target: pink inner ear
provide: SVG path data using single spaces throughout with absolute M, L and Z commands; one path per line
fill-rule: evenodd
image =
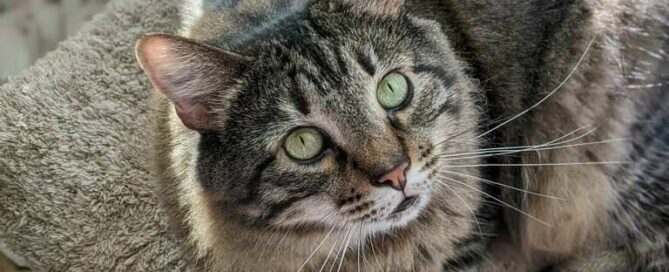
M 137 45 L 137 55 L 142 69 L 148 74 L 156 88 L 164 94 L 172 99 L 176 97 L 176 93 L 173 93 L 174 90 L 165 89 L 170 86 L 165 82 L 165 78 L 178 70 L 176 63 L 177 56 L 171 52 L 170 39 L 159 35 L 153 35 L 141 39 Z
M 245 64 L 245 60 L 240 56 L 200 42 L 165 34 L 150 34 L 141 38 L 137 44 L 136 50 L 138 59 L 142 67 L 151 79 L 155 87 L 174 104 L 178 115 L 184 124 L 191 129 L 199 130 L 210 129 L 212 114 L 208 102 L 213 101 L 226 92 L 234 92 L 233 86 L 236 82 L 235 78 L 239 76 L 240 70 Z M 217 114 L 224 112 L 224 108 L 217 108 Z
M 199 130 L 207 128 L 209 123 L 210 110 L 206 107 L 202 105 L 196 104 L 185 107 L 183 107 L 183 104 L 175 104 L 175 109 L 177 114 L 182 121 L 183 124 L 187 127 L 194 130 Z
M 196 102 L 201 98 L 195 97 L 199 90 L 194 90 L 182 85 L 186 82 L 177 80 L 189 73 L 197 73 L 197 69 L 189 69 L 188 60 L 181 55 L 189 49 L 188 47 L 183 45 L 184 42 L 165 35 L 155 34 L 143 38 L 138 42 L 137 49 L 137 56 L 142 67 L 149 76 L 155 87 L 173 103 L 177 114 L 185 126 L 191 129 L 196 130 L 206 129 L 208 126 L 210 111 L 206 105 Z M 198 82 L 188 82 L 189 87 L 198 87 Z

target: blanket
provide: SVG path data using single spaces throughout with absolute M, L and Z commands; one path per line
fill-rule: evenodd
M 150 141 L 148 135 L 148 116 L 151 85 L 136 63 L 133 50 L 134 42 L 140 34 L 151 32 L 175 32 L 179 19 L 176 0 L 114 0 L 79 33 L 60 44 L 57 48 L 21 74 L 0 85 L 0 244 L 25 259 L 30 267 L 36 270 L 61 271 L 183 271 L 189 268 L 176 240 L 169 235 L 166 218 L 153 191 L 146 156 Z

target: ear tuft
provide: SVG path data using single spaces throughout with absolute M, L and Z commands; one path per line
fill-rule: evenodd
M 376 18 L 396 18 L 400 16 L 402 11 L 404 8 L 404 0 L 341 0 L 344 4 L 352 7 L 353 11 L 360 15 L 365 16 L 370 16 Z
M 244 60 L 241 56 L 212 47 L 205 44 L 179 37 L 165 34 L 148 34 L 139 39 L 136 46 L 136 56 L 142 68 L 150 78 L 155 87 L 173 103 L 177 113 L 185 126 L 195 130 L 204 130 L 212 128 L 212 106 L 217 106 L 216 112 L 221 112 L 220 106 L 224 104 L 219 100 L 231 97 L 230 92 L 235 92 L 234 88 L 243 66 Z

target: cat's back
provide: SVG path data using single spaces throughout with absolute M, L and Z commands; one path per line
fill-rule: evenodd
M 616 180 L 620 193 L 617 205 L 609 211 L 614 217 L 621 236 L 619 240 L 625 242 L 624 246 L 632 248 L 640 260 L 649 260 L 648 268 L 655 268 L 663 271 L 668 268 L 666 262 L 669 258 L 669 233 L 665 230 L 669 224 L 669 112 L 669 33 L 669 8 L 652 17 L 645 17 L 640 27 L 629 32 L 630 40 L 628 51 L 632 60 L 628 61 L 627 72 L 628 81 L 627 90 L 630 96 L 637 98 L 636 119 L 630 128 L 629 139 L 632 143 L 628 158 L 629 163 L 621 167 L 616 176 Z
M 629 157 L 631 163 L 621 167 L 621 173 L 626 173 L 617 179 L 624 179 L 623 184 L 632 185 L 656 195 L 663 195 L 662 199 L 658 198 L 656 203 L 663 203 L 669 206 L 669 164 L 665 163 L 669 160 L 669 4 L 662 1 L 641 2 L 629 0 L 627 4 L 627 8 L 624 14 L 623 24 L 624 28 L 620 41 L 622 49 L 621 63 L 625 85 L 623 87 L 628 96 L 636 101 L 635 112 L 635 119 L 630 128 L 629 137 L 632 144 Z M 669 218 L 669 209 L 664 209 L 663 214 L 665 219 Z

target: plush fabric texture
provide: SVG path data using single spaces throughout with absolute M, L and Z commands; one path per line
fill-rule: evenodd
M 149 106 L 152 88 L 135 61 L 133 47 L 138 35 L 149 32 L 175 32 L 178 25 L 177 0 L 115 0 L 79 33 L 65 42 L 19 76 L 10 79 L 0 87 L 0 242 L 13 252 L 25 258 L 33 269 L 55 271 L 179 271 L 189 270 L 176 242 L 168 233 L 166 218 L 153 191 L 147 165 Z

